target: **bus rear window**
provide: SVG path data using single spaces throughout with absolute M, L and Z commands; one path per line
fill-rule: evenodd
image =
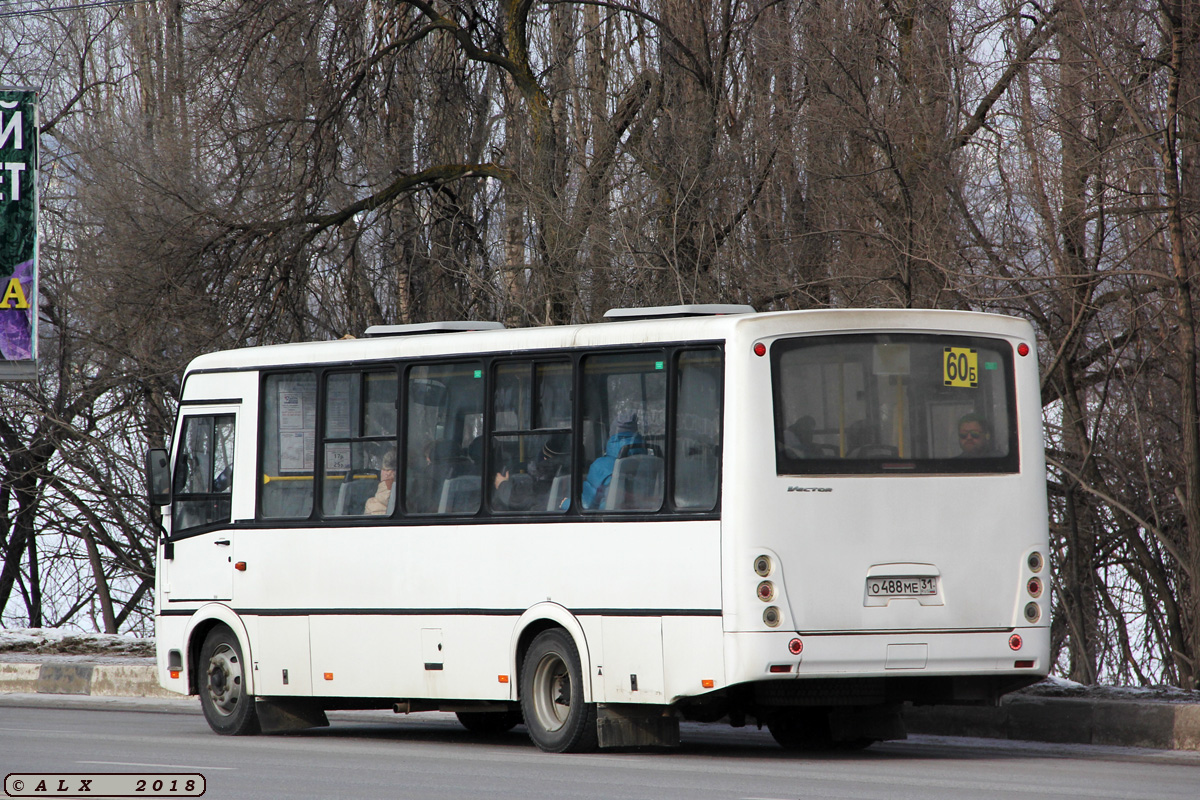
M 1015 472 L 1019 463 L 1011 346 L 1001 340 L 949 335 L 873 334 L 795 338 L 776 342 L 771 349 L 775 418 L 775 447 L 778 474 L 946 473 Z

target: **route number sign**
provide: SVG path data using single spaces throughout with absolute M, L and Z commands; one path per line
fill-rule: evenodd
M 944 386 L 971 388 L 978 386 L 979 375 L 977 350 L 965 348 L 946 347 L 944 351 Z

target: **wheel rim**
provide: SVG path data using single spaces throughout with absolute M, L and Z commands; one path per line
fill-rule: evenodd
M 571 693 L 571 680 L 568 666 L 558 654 L 551 653 L 544 656 L 538 664 L 533 677 L 533 705 L 538 724 L 545 732 L 554 732 L 562 728 L 570 715 Z
M 208 696 L 215 711 L 224 717 L 233 714 L 242 696 L 242 669 L 239 656 L 229 644 L 221 644 L 209 659 L 207 687 Z

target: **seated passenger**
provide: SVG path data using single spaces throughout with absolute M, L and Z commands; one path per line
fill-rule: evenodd
M 493 507 L 502 510 L 516 511 L 533 509 L 544 510 L 553 479 L 570 467 L 570 440 L 567 434 L 553 434 L 548 438 L 539 454 L 526 467 L 527 480 L 518 480 L 520 475 L 514 477 L 508 468 L 496 473 L 494 479 Z
M 597 509 L 603 507 L 616 460 L 623 455 L 645 454 L 647 450 L 644 439 L 638 431 L 637 413 L 625 411 L 618 414 L 613 433 L 606 444 L 605 453 L 594 461 L 590 467 L 582 487 L 581 501 L 584 509 Z
M 479 474 L 479 470 L 453 443 L 444 441 L 432 441 L 425 444 L 423 451 L 423 463 L 409 468 L 408 480 L 407 508 L 410 512 L 423 513 L 436 512 L 441 496 L 444 482 L 450 478 L 465 474 Z
M 957 458 L 984 458 L 998 455 L 993 446 L 990 425 L 985 417 L 977 413 L 968 413 L 960 418 L 958 425 L 958 435 L 961 452 Z
M 370 515 L 382 515 L 388 513 L 389 502 L 396 478 L 397 455 L 395 450 L 389 450 L 383 457 L 380 472 L 380 481 L 375 495 L 367 500 L 365 504 L 364 513 Z
M 814 437 L 816 426 L 816 420 L 808 414 L 800 417 L 784 430 L 784 445 L 786 454 L 793 458 L 814 458 L 822 455 L 821 451 L 814 443 Z

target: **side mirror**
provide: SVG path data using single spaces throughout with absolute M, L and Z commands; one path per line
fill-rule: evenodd
M 168 452 L 164 449 L 154 448 L 147 451 L 145 464 L 149 504 L 155 509 L 170 502 L 171 488 L 171 481 Z

